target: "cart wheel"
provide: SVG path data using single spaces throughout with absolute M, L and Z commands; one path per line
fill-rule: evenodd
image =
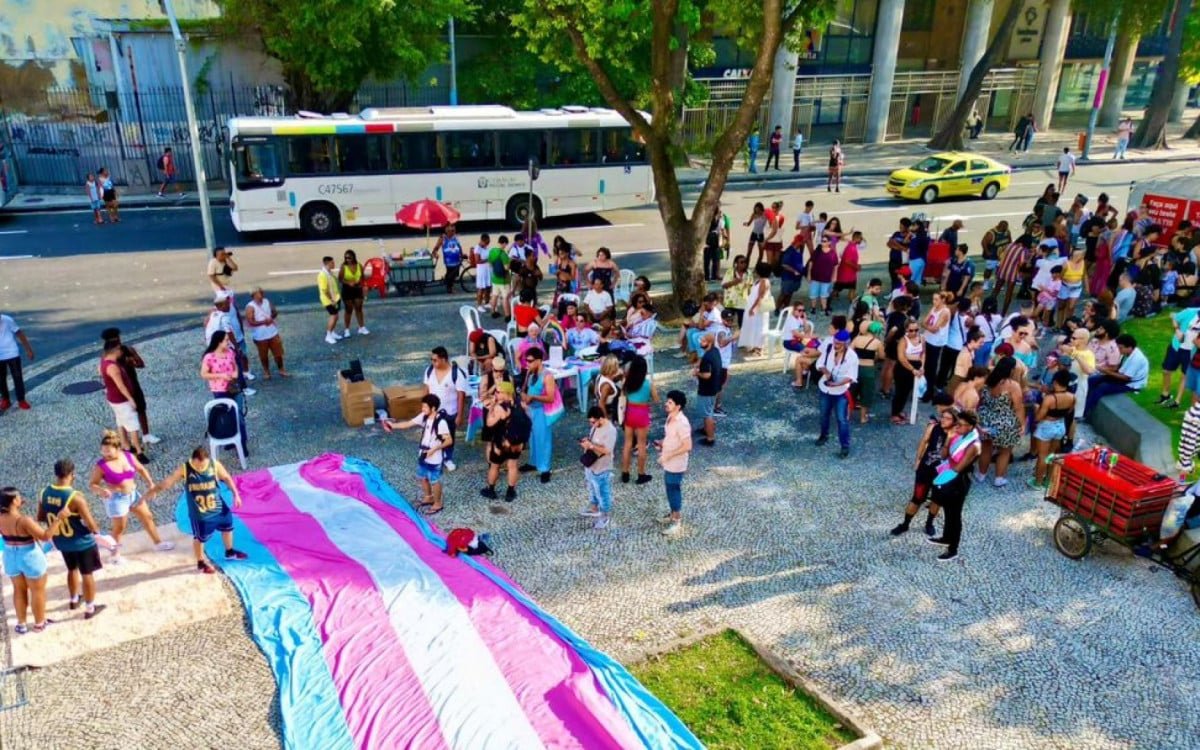
M 1074 514 L 1064 514 L 1056 523 L 1053 530 L 1054 543 L 1059 552 L 1070 559 L 1081 559 L 1089 553 L 1092 547 L 1092 535 L 1087 523 Z
M 475 272 L 470 269 L 460 271 L 459 280 L 460 286 L 463 292 L 470 294 L 476 292 L 475 283 Z
M 1191 595 L 1197 607 L 1200 608 L 1200 580 L 1194 580 L 1191 584 Z

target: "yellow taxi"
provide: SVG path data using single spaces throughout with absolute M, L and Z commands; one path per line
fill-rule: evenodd
M 1010 186 L 1011 168 L 993 159 L 975 153 L 945 152 L 928 156 L 911 167 L 894 171 L 890 174 L 886 187 L 888 193 L 907 200 L 916 200 L 929 204 L 942 197 L 967 196 L 980 196 L 989 200 Z

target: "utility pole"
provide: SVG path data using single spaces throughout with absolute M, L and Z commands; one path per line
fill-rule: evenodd
M 181 79 L 181 86 L 184 99 L 197 190 L 199 198 L 207 254 L 210 258 L 215 247 L 215 237 L 210 208 L 197 119 L 189 79 L 186 56 L 187 50 L 186 41 L 181 33 L 172 4 L 172 0 L 159 0 L 161 7 L 169 22 L 177 53 Z
M 1090 152 L 1098 119 L 1103 102 L 1117 37 L 1117 28 L 1120 19 L 1118 15 L 1111 23 L 1110 32 L 1107 42 L 1101 71 L 1098 79 L 1097 88 L 1090 115 L 1081 157 L 1085 161 L 1090 160 Z

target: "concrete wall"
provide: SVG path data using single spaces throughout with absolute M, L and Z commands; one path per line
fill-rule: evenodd
M 34 79 L 40 86 L 67 86 L 77 83 L 82 73 L 83 62 L 75 40 L 96 35 L 93 21 L 123 19 L 127 20 L 164 19 L 156 0 L 4 0 L 0 7 L 0 92 L 14 86 L 21 88 Z M 174 0 L 174 8 L 180 18 L 191 19 L 212 18 L 220 14 L 213 0 Z

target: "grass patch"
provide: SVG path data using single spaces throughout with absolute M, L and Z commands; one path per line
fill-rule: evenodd
M 648 689 L 662 700 L 698 737 L 710 750 L 827 750 L 853 741 L 858 738 L 846 729 L 815 700 L 792 686 L 760 659 L 752 647 L 734 632 L 727 630 L 689 646 L 635 666 L 631 671 Z
M 1173 335 L 1173 327 L 1170 319 L 1178 310 L 1168 309 L 1151 318 L 1130 318 L 1122 324 L 1121 330 L 1135 337 L 1141 350 L 1146 354 L 1151 366 L 1146 388 L 1136 394 L 1131 394 L 1131 398 L 1153 417 L 1167 426 L 1172 431 L 1172 444 L 1177 445 L 1180 437 L 1182 421 L 1191 400 L 1185 393 L 1185 399 L 1180 408 L 1172 410 L 1162 408 L 1157 405 L 1161 392 L 1163 374 L 1160 365 L 1164 354 Z M 1172 396 L 1176 390 L 1184 372 L 1175 372 L 1172 384 Z

